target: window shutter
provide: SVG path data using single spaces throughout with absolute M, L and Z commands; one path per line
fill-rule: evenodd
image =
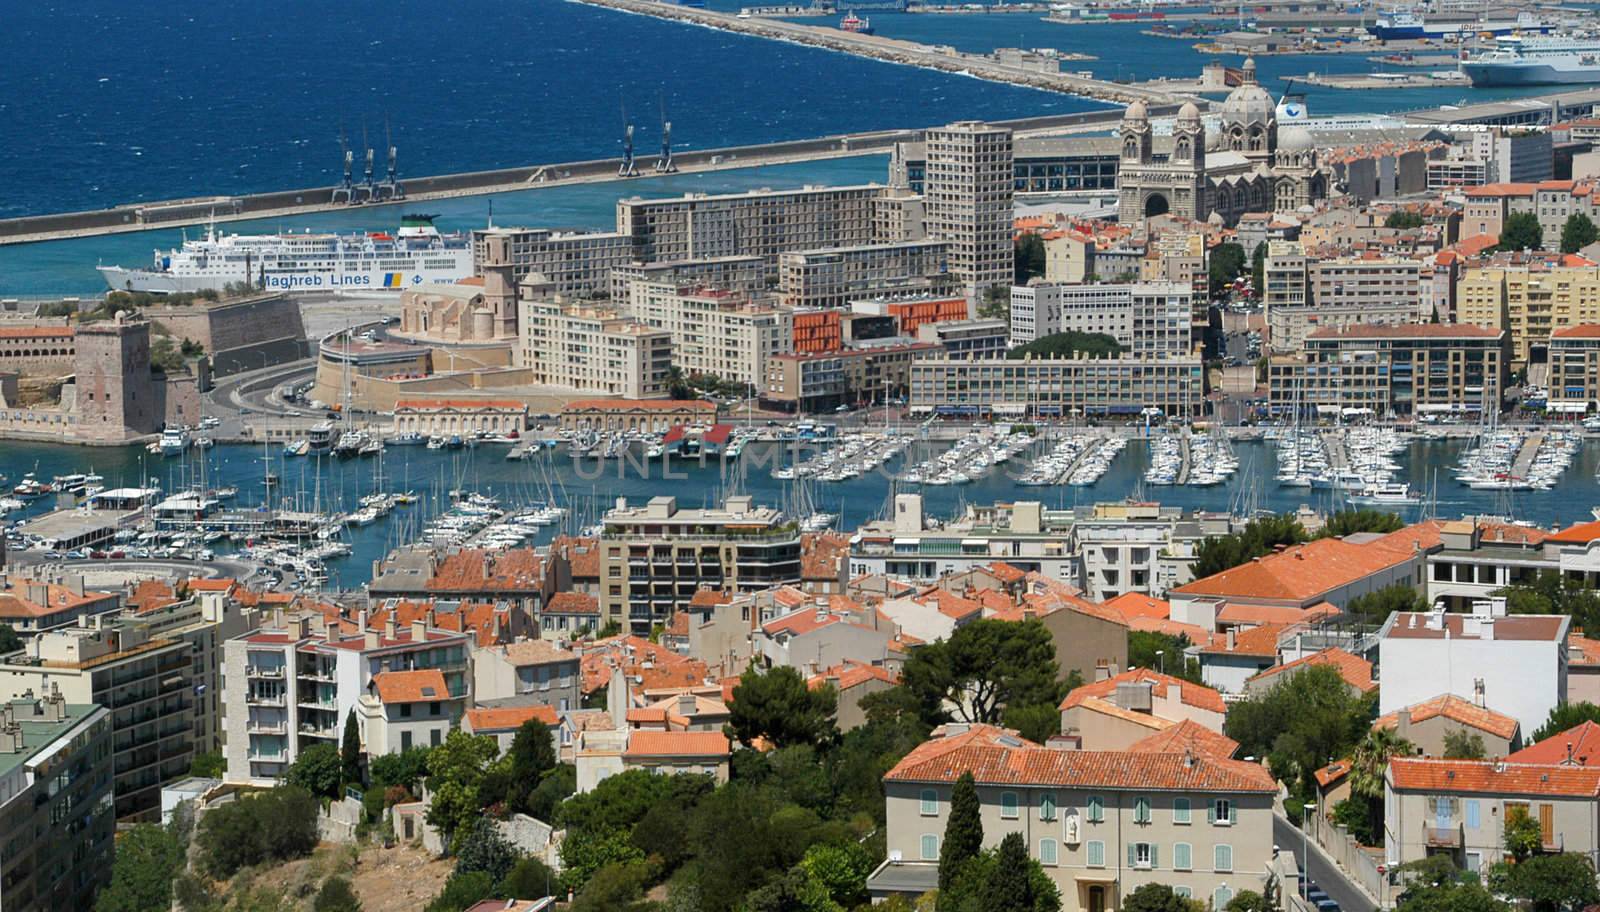
M 1207 807 L 1207 814 L 1208 824 L 1216 824 L 1216 806 L 1214 802 L 1208 802 Z
M 1134 867 L 1137 863 L 1137 849 L 1135 843 L 1128 843 L 1127 848 L 1128 867 Z
M 1152 868 L 1159 868 L 1160 864 L 1159 859 L 1159 848 L 1157 844 L 1153 843 L 1150 846 L 1150 864 Z
M 1237 824 L 1237 808 L 1231 801 L 1228 806 L 1228 822 L 1231 824 Z

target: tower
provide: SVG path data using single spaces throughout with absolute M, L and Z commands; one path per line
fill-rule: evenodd
M 124 311 L 117 314 L 115 319 L 79 325 L 75 337 L 75 387 L 80 437 L 100 441 L 120 441 L 160 430 L 163 414 L 150 369 L 149 322 L 131 317 Z
M 1126 164 L 1148 164 L 1152 161 L 1153 139 L 1146 106 L 1143 101 L 1137 100 L 1128 106 L 1119 131 L 1122 138 L 1122 162 Z
M 1149 218 L 1170 213 L 1192 219 L 1204 218 L 1205 213 L 1205 132 L 1197 107 L 1190 101 L 1181 108 L 1173 129 L 1174 141 L 1173 151 L 1162 159 L 1153 154 L 1151 130 L 1145 105 L 1136 100 L 1127 110 L 1118 132 L 1123 140 L 1118 172 L 1119 220 L 1124 225 L 1139 225 Z
M 1225 148 L 1237 152 L 1253 163 L 1270 164 L 1277 141 L 1276 104 L 1269 93 L 1256 82 L 1256 67 L 1253 58 L 1247 58 L 1243 65 L 1242 82 L 1227 96 L 1220 109 Z
M 969 301 L 975 301 L 991 288 L 1010 285 L 1014 277 L 1012 226 L 1015 179 L 1012 130 L 976 121 L 965 121 L 926 131 L 925 221 L 927 237 L 951 242 L 950 271 L 964 284 Z

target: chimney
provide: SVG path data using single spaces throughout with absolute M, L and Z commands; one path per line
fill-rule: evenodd
M 1474 701 L 1475 705 L 1481 708 L 1486 708 L 1485 695 L 1485 686 L 1484 679 L 1477 677 L 1474 681 Z
M 358 611 L 357 618 L 357 625 L 360 631 L 364 632 L 368 629 L 370 617 L 367 609 L 363 608 Z
M 1230 627 L 1226 633 L 1226 647 L 1229 652 L 1234 651 L 1236 647 L 1236 628 Z
M 679 695 L 677 703 L 677 708 L 678 714 L 688 717 L 692 717 L 695 713 L 697 706 L 696 696 L 691 692 L 684 692 Z
M 1099 682 L 1107 680 L 1112 676 L 1108 666 L 1104 659 L 1096 662 L 1094 677 L 1095 682 Z
M 377 649 L 380 645 L 379 631 L 365 628 L 363 630 L 363 644 L 366 649 Z
M 418 619 L 411 624 L 411 636 L 412 642 L 422 642 L 426 641 L 427 622 L 423 619 Z
M 1408 708 L 1402 708 L 1397 713 L 1397 717 L 1395 732 L 1397 738 L 1409 740 L 1411 725 L 1411 715 Z
M 397 636 L 397 622 L 396 620 L 397 608 L 390 610 L 385 619 L 383 633 L 384 639 L 389 640 L 394 640 Z

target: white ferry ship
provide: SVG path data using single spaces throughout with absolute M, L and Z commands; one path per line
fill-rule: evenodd
M 1600 40 L 1593 39 L 1504 37 L 1497 39 L 1495 48 L 1481 55 L 1463 60 L 1461 69 L 1475 87 L 1600 83 Z
M 267 291 L 397 293 L 409 287 L 430 283 L 453 283 L 473 275 L 473 260 L 469 236 L 464 233 L 440 234 L 428 215 L 406 215 L 397 233 L 239 235 L 218 233 L 211 226 L 203 239 L 185 241 L 180 249 L 156 252 L 151 268 L 97 267 L 111 289 L 159 293 L 196 292 L 247 281 Z

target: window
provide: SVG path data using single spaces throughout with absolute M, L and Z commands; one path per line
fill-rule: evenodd
M 938 844 L 939 836 L 932 834 L 924 834 L 921 839 L 921 852 L 922 860 L 929 861 L 934 860 L 938 860 Z
M 1481 822 L 1479 801 L 1475 799 L 1469 799 L 1465 801 L 1465 825 L 1469 828 L 1478 828 Z
M 1172 889 L 1174 895 L 1185 899 L 1192 898 L 1192 888 L 1185 886 L 1173 886 Z
M 409 718 L 412 714 L 412 706 L 408 703 L 400 704 L 400 716 L 403 718 Z
M 1192 869 L 1192 848 L 1190 844 L 1181 842 L 1174 845 L 1173 860 L 1173 866 L 1175 870 L 1187 871 Z
M 1136 798 L 1134 806 L 1134 823 L 1147 824 L 1151 822 L 1151 803 L 1148 797 L 1141 796 Z
M 1019 815 L 1019 807 L 1018 796 L 1013 792 L 1002 792 L 1001 797 L 1001 817 L 1005 819 L 1016 819 Z
M 401 746 L 402 750 L 409 750 L 412 745 L 412 733 L 408 731 L 403 731 L 401 734 Z
M 1214 863 L 1213 867 L 1216 872 L 1230 872 L 1233 870 L 1232 865 L 1232 853 L 1231 846 L 1226 844 L 1217 844 L 1214 849 Z
M 1086 843 L 1085 856 L 1085 864 L 1090 867 L 1105 867 L 1104 843 L 1099 841 L 1090 841 Z
M 923 789 L 920 794 L 920 813 L 924 816 L 936 816 L 938 813 L 938 797 L 936 789 Z
M 1039 819 L 1045 821 L 1050 821 L 1055 819 L 1056 815 L 1056 798 L 1054 793 L 1047 792 L 1041 795 L 1039 805 Z
M 1128 844 L 1128 863 L 1130 867 L 1144 869 L 1154 868 L 1156 864 L 1157 849 L 1153 843 L 1140 842 Z
M 1232 825 L 1236 822 L 1235 809 L 1229 799 L 1215 799 L 1210 806 L 1208 816 L 1209 822 L 1215 825 L 1226 826 Z
M 1057 843 L 1055 839 L 1049 838 L 1045 838 L 1041 840 L 1039 848 L 1039 860 L 1042 865 L 1050 866 L 1054 866 L 1058 864 L 1057 849 Z
M 1104 822 L 1104 804 L 1103 799 L 1099 796 L 1089 796 L 1087 803 L 1087 821 L 1093 823 Z
M 1173 805 L 1173 824 L 1188 825 L 1191 821 L 1191 804 L 1189 798 L 1174 798 Z
M 437 747 L 441 745 L 441 731 L 436 728 L 430 731 L 430 746 Z
M 433 716 L 438 716 L 440 713 L 440 702 L 434 701 L 429 704 L 429 714 Z

